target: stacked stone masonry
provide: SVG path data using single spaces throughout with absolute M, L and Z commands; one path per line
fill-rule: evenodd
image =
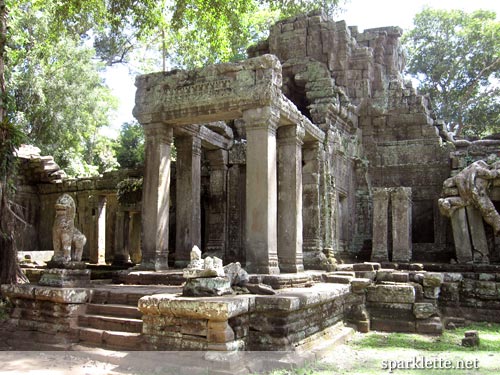
M 370 259 L 371 251 L 392 253 L 396 245 L 396 261 L 449 261 L 456 256 L 447 218 L 439 213 L 437 202 L 441 195 L 443 181 L 464 167 L 467 162 L 499 152 L 498 140 L 454 141 L 446 136 L 443 123 L 433 119 L 427 98 L 418 94 L 411 84 L 403 79 L 404 58 L 399 40 L 403 31 L 395 26 L 362 31 L 318 14 L 311 14 L 280 21 L 271 28 L 269 38 L 248 50 L 249 59 L 242 62 L 215 65 L 191 71 L 160 72 L 137 77 L 135 116 L 144 127 L 146 138 L 146 165 L 143 173 L 123 172 L 92 179 L 66 180 L 56 167 L 29 148 L 18 155 L 26 163 L 17 196 L 32 226 L 23 230 L 19 240 L 24 250 L 47 250 L 50 245 L 47 228 L 52 220 L 53 200 L 64 191 L 72 194 L 79 208 L 76 224 L 88 237 L 83 258 L 93 263 L 125 264 L 130 260 L 144 269 L 155 270 L 185 266 L 191 246 L 197 245 L 205 252 L 222 258 L 226 262 L 239 261 L 257 273 L 300 272 L 304 269 L 334 270 L 336 260 Z M 379 235 L 378 189 L 393 189 L 406 186 L 411 192 L 406 213 L 407 228 L 393 228 L 386 241 L 373 238 Z M 143 200 L 135 204 L 122 204 L 115 199 L 117 182 L 142 174 L 144 178 Z M 500 259 L 497 241 L 489 241 L 491 260 Z M 171 161 L 170 154 L 174 143 L 178 159 Z M 493 199 L 500 199 L 494 188 Z M 401 230 L 406 234 L 398 240 Z

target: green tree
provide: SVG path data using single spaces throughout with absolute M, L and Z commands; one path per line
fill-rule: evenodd
M 119 164 L 122 168 L 137 168 L 144 165 L 144 132 L 142 126 L 137 122 L 132 122 L 130 123 L 124 123 L 121 128 L 119 136 L 115 147 L 116 157 Z
M 437 117 L 444 119 L 456 136 L 483 135 L 500 130 L 500 90 L 499 86 L 500 70 L 500 22 L 496 21 L 494 12 L 480 10 L 469 14 L 459 10 L 448 11 L 442 10 L 425 9 L 414 17 L 414 28 L 404 35 L 403 40 L 409 55 L 407 71 L 420 81 L 420 91 L 430 95 Z
M 61 48 L 66 54 L 81 53 L 80 58 L 87 59 L 89 51 L 81 47 L 87 38 L 95 36 L 95 46 L 99 55 L 109 63 L 126 61 L 126 57 L 137 41 L 149 41 L 159 37 L 164 50 L 172 50 L 181 63 L 193 65 L 205 62 L 222 61 L 241 53 L 244 43 L 261 31 L 259 27 L 252 28 L 252 15 L 259 9 L 267 9 L 283 16 L 320 7 L 331 9 L 341 0 L 173 0 L 84 0 L 0 0 L 0 159 L 12 161 L 12 153 L 20 141 L 20 124 L 32 136 L 40 134 L 37 127 L 28 123 L 21 114 L 29 111 L 28 105 L 35 105 L 47 95 L 39 84 L 33 86 L 36 95 L 32 95 L 29 85 L 18 91 L 23 98 L 9 98 L 7 94 L 16 92 L 5 86 L 4 76 L 5 72 L 6 46 L 18 43 L 26 47 L 25 52 L 10 48 L 7 69 L 9 79 L 16 75 L 16 66 L 25 66 L 17 71 L 20 80 L 30 75 L 34 79 L 54 81 L 50 83 L 50 93 L 56 95 L 61 91 L 59 100 L 43 102 L 52 109 L 48 112 L 35 118 L 46 116 L 42 126 L 52 126 L 52 142 L 57 143 L 61 115 L 55 105 L 64 103 L 64 95 L 71 92 L 64 86 L 72 84 L 79 75 L 88 73 L 85 69 L 73 71 L 71 66 L 53 58 Z M 15 173 L 14 165 L 8 161 L 0 176 L 0 282 L 16 283 L 18 271 L 12 223 L 16 220 L 16 215 L 11 208 L 11 193 L 8 182 Z M 32 24 L 25 24 L 19 36 L 9 31 L 8 22 L 13 23 L 25 13 L 35 17 Z M 32 40 L 31 31 L 39 28 L 38 17 L 47 20 L 44 39 Z M 93 95 L 96 91 L 83 90 L 80 95 L 66 98 L 76 106 L 81 104 L 82 95 Z M 68 127 L 59 134 L 74 132 L 80 124 L 80 118 L 68 118 L 76 123 L 67 122 Z M 96 122 L 89 132 L 93 134 L 100 123 L 100 119 L 90 119 Z M 9 103 L 15 102 L 15 112 L 8 113 Z M 38 77 L 36 70 L 50 68 L 47 72 Z M 32 98 L 32 102 L 23 107 L 25 96 Z M 65 82 L 62 86 L 56 85 L 57 81 Z M 8 19 L 8 8 L 13 12 Z M 93 105 L 100 105 L 99 100 L 95 100 Z M 28 50 L 38 52 L 28 55 Z M 59 68 L 50 70 L 53 64 Z M 61 42 L 68 37 L 68 43 Z M 14 86 L 14 80 L 8 80 Z M 86 89 L 93 89 L 92 85 Z M 41 65 L 37 66 L 38 59 Z
M 109 124 L 109 111 L 116 106 L 116 101 L 98 73 L 103 68 L 96 59 L 95 51 L 84 44 L 78 36 L 61 33 L 57 39 L 51 37 L 50 24 L 50 14 L 38 11 L 28 4 L 12 9 L 7 56 L 9 67 L 6 73 L 8 95 L 12 98 L 10 115 L 14 123 L 24 132 L 29 142 L 39 147 L 43 153 L 53 155 L 61 166 L 69 175 L 90 174 L 91 170 L 93 150 L 87 146 L 94 144 L 98 128 Z M 85 168 L 74 168 L 80 164 Z

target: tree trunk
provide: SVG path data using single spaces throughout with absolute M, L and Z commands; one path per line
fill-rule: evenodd
M 5 49 L 7 37 L 7 11 L 5 0 L 0 0 L 0 148 L 1 152 L 0 156 L 3 160 L 0 172 L 0 284 L 9 284 L 28 281 L 26 277 L 22 272 L 17 261 L 17 251 L 14 240 L 15 224 L 16 219 L 12 213 L 10 205 L 10 190 L 8 184 L 9 179 L 13 176 L 9 163 L 13 150 L 11 139 L 10 127 L 6 125 L 6 105 L 5 68 Z

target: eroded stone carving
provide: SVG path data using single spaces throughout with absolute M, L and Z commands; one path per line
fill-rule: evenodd
M 493 163 L 493 158 L 489 158 L 489 163 L 483 160 L 476 161 L 465 168 L 458 174 L 444 181 L 443 186 L 445 189 L 456 188 L 458 191 L 458 196 L 453 196 L 445 198 L 439 199 L 439 205 L 440 211 L 444 216 L 451 217 L 455 210 L 471 205 L 479 209 L 485 222 L 492 226 L 496 235 L 500 234 L 500 216 L 496 210 L 488 194 L 492 179 L 500 177 L 500 162 Z
M 198 278 L 221 277 L 225 276 L 222 260 L 216 257 L 206 257 L 203 261 L 201 258 L 201 250 L 195 245 L 192 249 L 190 255 L 190 262 L 187 267 L 183 270 L 183 274 L 185 278 L 189 279 Z
M 55 262 L 60 262 L 64 263 L 72 261 L 80 262 L 82 258 L 83 248 L 86 242 L 86 236 L 79 231 L 75 226 L 74 223 L 76 208 L 73 198 L 67 194 L 62 194 L 57 200 L 55 205 L 56 213 L 53 229 L 53 239 L 54 255 L 52 259 Z

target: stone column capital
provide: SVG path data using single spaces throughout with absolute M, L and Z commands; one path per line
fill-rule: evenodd
M 199 156 L 201 155 L 201 138 L 197 136 L 191 135 L 185 134 L 187 135 L 180 135 L 175 137 L 175 144 L 178 151 L 180 152 L 184 150 L 187 151 L 190 149 L 194 155 Z
M 229 154 L 227 150 L 219 149 L 217 150 L 207 150 L 206 152 L 206 156 L 209 162 L 210 167 L 213 169 L 225 169 L 227 168 L 228 160 L 228 154 Z
M 303 140 L 305 136 L 305 128 L 301 124 L 292 125 L 280 126 L 277 131 L 277 135 L 278 135 L 277 139 L 279 145 L 294 144 L 301 146 L 303 145 Z
M 151 123 L 149 124 L 145 124 L 143 125 L 145 136 L 145 138 L 154 138 L 162 143 L 167 144 L 171 144 L 173 140 L 173 128 L 164 124 L 160 123 Z
M 271 106 L 250 109 L 243 112 L 243 119 L 245 122 L 245 127 L 246 131 L 249 131 L 266 128 L 271 134 L 275 135 L 279 123 L 280 115 L 279 109 Z

